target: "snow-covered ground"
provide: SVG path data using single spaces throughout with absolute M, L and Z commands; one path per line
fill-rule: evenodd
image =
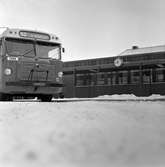
M 163 96 L 155 94 L 152 95 L 147 97 L 138 97 L 133 94 L 125 94 L 119 95 L 115 94 L 113 95 L 104 95 L 93 98 L 65 98 L 64 100 L 62 99 L 53 99 L 56 101 L 62 101 L 66 100 L 71 101 L 83 101 L 81 100 L 86 101 L 157 101 L 157 100 L 161 101 L 165 101 L 165 96 Z
M 141 167 L 156 167 L 165 167 L 165 96 L 153 95 L 149 97 L 136 97 L 133 95 L 115 95 L 111 96 L 105 95 L 97 98 L 80 100 L 76 98 L 72 99 L 66 99 L 71 101 L 69 102 L 56 102 L 56 100 L 50 103 L 42 102 L 35 100 L 18 100 L 14 102 L 0 102 L 0 167 L 109 167 L 113 166 L 122 167 L 136 166 Z

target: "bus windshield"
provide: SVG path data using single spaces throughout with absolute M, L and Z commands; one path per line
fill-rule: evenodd
M 6 46 L 7 54 L 10 56 L 15 55 L 29 57 L 35 57 L 34 48 L 34 42 L 30 40 L 22 40 L 18 39 L 6 38 Z
M 6 43 L 6 46 L 7 54 L 10 56 L 14 55 L 28 57 L 32 57 L 30 58 L 37 56 L 38 58 L 42 58 L 44 59 L 48 58 L 60 60 L 61 59 L 60 44 L 54 43 L 45 42 L 39 41 L 25 40 L 19 39 L 7 38 L 5 39 Z M 35 49 L 36 51 L 36 56 L 35 53 Z
M 42 58 L 48 58 L 60 60 L 61 58 L 60 49 L 60 45 L 56 43 L 52 43 L 44 42 L 37 41 L 36 44 L 36 51 L 37 57 Z

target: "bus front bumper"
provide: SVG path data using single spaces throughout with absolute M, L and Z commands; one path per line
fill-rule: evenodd
M 24 87 L 28 86 L 41 87 L 39 86 L 46 87 L 65 87 L 65 84 L 63 83 L 56 83 L 42 82 L 6 82 L 5 85 L 8 86 L 24 86 L 22 87 L 26 86 Z

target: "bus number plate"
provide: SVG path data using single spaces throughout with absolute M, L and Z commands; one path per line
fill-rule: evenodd
M 12 61 L 18 61 L 18 57 L 7 57 L 7 60 Z
M 46 86 L 46 83 L 41 83 L 37 82 L 32 84 L 35 86 Z

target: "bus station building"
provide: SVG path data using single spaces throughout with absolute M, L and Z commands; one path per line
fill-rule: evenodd
M 125 94 L 133 94 L 137 96 L 149 96 L 155 94 L 165 95 L 165 45 L 158 46 L 141 48 L 134 46 L 130 49 L 125 50 L 120 54 L 116 56 L 93 59 L 90 59 L 64 62 L 64 67 L 63 71 L 64 75 L 63 80 L 66 85 L 63 91 L 66 97 L 78 97 L 83 98 L 96 97 L 102 95 Z

